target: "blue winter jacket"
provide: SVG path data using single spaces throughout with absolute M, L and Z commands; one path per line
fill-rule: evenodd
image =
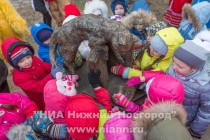
M 48 29 L 52 31 L 53 33 L 53 29 L 49 26 L 46 24 L 42 22 L 38 22 L 40 23 L 37 23 L 33 25 L 32 25 L 31 29 L 31 33 L 35 41 L 39 46 L 38 51 L 38 56 L 45 62 L 50 63 L 49 49 L 49 45 L 47 44 L 45 44 L 39 41 L 37 37 L 37 33 L 41 30 L 44 29 Z M 56 56 L 56 60 L 58 60 L 60 64 L 63 64 L 63 59 L 59 51 L 60 46 L 57 47 Z
M 182 77 L 177 75 L 174 71 L 171 65 L 167 71 L 166 73 L 180 80 L 183 84 L 185 93 L 183 105 L 188 113 L 187 122 L 188 120 L 187 125 L 197 134 L 203 135 L 206 131 L 207 130 L 209 125 L 210 125 L 210 78 L 205 70 L 201 71 L 203 72 L 197 72 L 186 77 Z
M 194 28 L 188 21 L 188 19 L 183 19 L 178 29 L 181 34 L 185 40 L 192 40 L 195 36 L 198 33 L 203 30 L 206 30 L 207 29 L 206 25 L 210 19 L 210 3 L 208 2 L 202 2 L 198 3 L 192 6 L 193 11 L 194 9 L 195 14 L 198 19 L 200 24 L 201 24 L 201 30 L 197 31 Z
M 150 9 L 146 1 L 147 0 L 136 0 L 133 4 L 131 9 L 132 13 L 134 11 L 138 11 L 139 9 L 144 10 L 150 12 Z

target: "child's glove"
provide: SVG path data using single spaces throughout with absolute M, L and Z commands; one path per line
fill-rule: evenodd
M 60 139 L 64 139 L 68 137 L 67 125 L 65 124 L 50 124 L 47 128 L 47 129 L 46 133 L 52 138 Z
M 100 86 L 100 82 L 99 84 L 100 78 L 100 74 L 101 74 L 100 70 L 95 71 L 97 72 L 90 73 L 92 72 L 88 73 L 88 78 L 89 82 L 93 88 L 101 87 Z
M 120 93 L 115 94 L 113 95 L 116 101 L 116 105 L 117 104 L 125 108 L 127 107 L 130 101 L 130 100 L 127 99 L 126 96 Z
M 118 65 L 116 66 L 112 66 L 110 70 L 111 72 L 112 73 L 116 75 L 122 76 L 123 72 L 124 71 L 126 67 L 125 67 L 122 65 Z
M 144 82 L 144 77 L 142 76 L 138 77 L 140 76 L 135 76 L 131 77 L 126 83 L 126 86 L 134 86 L 140 84 L 142 82 Z
M 139 67 L 135 61 L 133 61 L 132 64 L 133 64 L 133 68 L 139 70 L 140 70 L 140 65 Z
M 56 74 L 57 72 L 61 72 L 64 73 L 65 71 L 64 67 L 58 62 L 54 63 L 53 62 L 51 70 L 51 74 L 53 78 L 56 78 Z

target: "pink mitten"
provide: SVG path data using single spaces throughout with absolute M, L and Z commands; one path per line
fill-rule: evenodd
M 117 75 L 121 76 L 125 68 L 123 65 L 120 65 L 116 66 L 112 66 L 110 70 L 111 72 L 112 73 L 116 75 Z
M 130 100 L 127 99 L 126 96 L 120 93 L 115 94 L 113 95 L 116 100 L 116 104 L 121 105 L 119 106 L 125 107 L 129 104 Z
M 164 75 L 166 74 L 162 71 L 142 71 L 142 74 L 145 78 L 145 82 L 147 82 L 151 79 L 159 75 Z
M 138 76 L 134 76 L 132 77 L 126 82 L 126 86 L 134 86 L 140 84 L 142 81 L 140 77 Z

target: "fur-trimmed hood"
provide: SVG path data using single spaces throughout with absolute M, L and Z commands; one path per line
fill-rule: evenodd
M 161 139 L 168 140 L 173 140 L 177 139 L 182 140 L 190 140 L 192 139 L 185 125 L 187 114 L 185 110 L 181 104 L 178 104 L 172 101 L 167 101 L 169 102 L 162 102 L 157 104 L 153 104 L 150 108 L 139 114 L 139 116 L 134 120 L 133 127 L 142 128 L 140 129 L 144 131 L 142 132 L 134 132 L 134 138 L 139 140 L 163 140 Z M 170 134 L 174 133 L 173 136 Z
M 140 11 L 134 11 L 122 19 L 122 23 L 127 27 L 130 29 L 133 28 L 135 23 L 139 24 L 140 23 L 144 25 L 143 29 L 144 28 L 145 28 L 152 25 L 153 24 L 157 22 L 157 20 L 154 14 L 153 13 L 142 10 L 138 10 Z
M 108 19 L 109 17 L 108 12 L 108 8 L 106 3 L 102 0 L 94 0 L 90 1 L 87 5 L 86 4 L 84 10 L 84 14 L 94 14 L 94 13 L 96 10 L 100 10 L 103 15 L 102 16 L 103 18 L 107 18 Z
M 182 18 L 185 20 L 189 19 L 188 18 L 188 16 L 190 16 L 192 20 L 192 24 L 195 30 L 200 31 L 202 27 L 203 26 L 207 24 L 210 18 L 210 3 L 206 1 L 205 1 L 198 3 L 192 6 L 189 4 L 185 4 L 182 9 Z

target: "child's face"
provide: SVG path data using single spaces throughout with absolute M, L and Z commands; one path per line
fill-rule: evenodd
M 178 59 L 175 57 L 173 57 L 173 68 L 176 73 L 177 74 L 181 76 L 185 76 L 189 74 L 194 70 L 196 70 L 192 68 Z
M 123 6 L 119 4 L 115 6 L 115 15 L 118 15 L 123 16 L 125 14 L 125 10 Z
M 160 54 L 152 48 L 151 44 L 150 47 L 150 55 L 153 57 L 159 57 L 163 55 Z
M 32 65 L 32 58 L 29 54 L 28 56 L 24 57 L 19 61 L 17 65 L 19 66 L 17 67 L 24 68 L 30 68 Z
M 49 44 L 50 42 L 50 37 L 49 39 L 43 42 L 43 44 Z
M 147 33 L 147 42 L 149 45 L 153 37 L 154 36 L 150 35 L 150 33 Z
M 134 28 L 139 31 L 142 31 L 143 27 L 143 24 L 134 24 Z

